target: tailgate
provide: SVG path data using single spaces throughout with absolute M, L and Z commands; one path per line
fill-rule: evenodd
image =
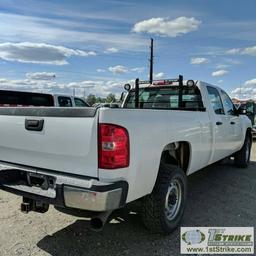
M 94 177 L 98 177 L 97 136 L 97 109 L 89 108 L 0 108 L 0 160 L 2 161 L 34 167 L 69 173 Z

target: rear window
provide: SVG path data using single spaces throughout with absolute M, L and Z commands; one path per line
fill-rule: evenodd
M 72 107 L 72 101 L 70 97 L 63 96 L 59 96 L 58 98 L 58 102 L 60 107 Z
M 140 108 L 149 109 L 179 109 L 179 86 L 173 86 L 171 87 L 153 87 L 143 88 L 139 89 L 139 104 Z M 195 110 L 204 108 L 200 91 L 197 87 L 186 87 L 184 86 L 182 90 L 182 99 L 181 108 L 186 110 Z M 135 92 L 133 89 L 129 94 L 126 102 L 124 106 L 126 108 L 135 108 Z
M 27 92 L 7 91 L 1 91 L 0 89 L 0 106 L 54 106 L 54 101 L 52 95 L 48 94 L 44 94 Z

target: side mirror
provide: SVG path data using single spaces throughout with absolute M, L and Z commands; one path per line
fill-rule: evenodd
M 246 115 L 247 113 L 246 109 L 245 109 L 240 106 L 237 108 L 235 108 L 235 114 L 238 115 Z

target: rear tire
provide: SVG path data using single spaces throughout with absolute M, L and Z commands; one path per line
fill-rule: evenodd
M 234 158 L 234 162 L 237 167 L 243 168 L 247 168 L 250 162 L 251 147 L 252 143 L 251 136 L 250 138 L 249 134 L 246 134 L 245 140 L 243 146 L 239 151 L 235 153 Z
M 144 224 L 151 232 L 156 233 L 168 234 L 172 232 L 176 228 L 177 228 L 182 218 L 184 211 L 186 202 L 187 186 L 187 178 L 183 170 L 176 166 L 168 164 L 161 164 L 159 170 L 157 180 L 153 190 L 151 194 L 143 198 L 142 203 L 142 216 Z

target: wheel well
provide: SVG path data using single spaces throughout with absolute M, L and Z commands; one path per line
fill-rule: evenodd
M 175 142 L 167 144 L 164 148 L 162 152 L 161 159 L 161 163 L 167 164 L 171 164 L 179 166 L 186 174 L 189 165 L 190 157 L 190 146 L 189 142 L 183 141 L 179 141 L 181 142 Z

